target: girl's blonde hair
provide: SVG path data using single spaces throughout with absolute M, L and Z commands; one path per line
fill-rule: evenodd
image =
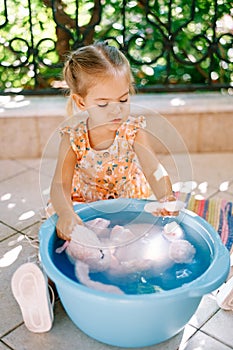
M 134 83 L 129 63 L 125 55 L 114 46 L 110 46 L 105 42 L 98 42 L 94 44 L 80 48 L 70 54 L 64 66 L 63 73 L 64 78 L 69 88 L 70 97 L 72 94 L 77 94 L 85 98 L 88 92 L 88 89 L 100 80 L 113 76 L 123 75 L 128 80 L 130 93 L 134 93 Z M 73 114 L 73 106 L 72 99 L 70 98 L 67 107 L 68 114 Z

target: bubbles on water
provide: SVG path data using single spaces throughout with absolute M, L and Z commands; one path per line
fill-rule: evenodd
M 190 269 L 184 268 L 182 269 L 181 269 L 177 271 L 176 272 L 176 278 L 179 279 L 186 278 L 192 275 L 192 271 L 188 270 Z

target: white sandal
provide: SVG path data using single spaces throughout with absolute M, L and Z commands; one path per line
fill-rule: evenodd
M 216 299 L 218 306 L 225 310 L 233 310 L 233 278 L 232 276 L 229 280 L 220 287 L 218 292 L 216 296 Z
M 13 275 L 11 282 L 11 286 L 13 294 L 18 303 L 20 307 L 25 325 L 31 332 L 40 333 L 49 331 L 52 328 L 53 320 L 54 293 L 51 287 L 50 287 L 52 298 L 52 302 L 50 299 L 49 291 L 46 277 L 42 271 L 36 264 L 30 262 L 22 265 L 17 269 Z

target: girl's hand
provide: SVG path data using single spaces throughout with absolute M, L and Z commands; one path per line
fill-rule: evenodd
M 156 216 L 168 217 L 177 216 L 179 215 L 179 211 L 169 211 L 165 208 L 162 208 L 161 210 L 157 212 L 157 211 L 152 214 Z
M 185 207 L 185 203 L 180 201 L 177 201 L 175 197 L 171 196 L 163 200 L 158 201 L 160 202 L 151 202 L 147 204 L 144 208 L 144 210 L 156 216 L 160 216 L 164 217 L 169 216 L 169 217 L 173 216 L 177 216 L 179 215 L 179 211 Z
M 77 224 L 82 225 L 83 225 L 83 223 L 80 217 L 73 211 L 68 211 L 70 212 L 65 212 L 60 215 L 57 222 L 56 228 L 58 237 L 64 240 L 66 240 L 70 241 L 71 239 L 71 234 L 73 230 L 73 229 Z
M 172 195 L 171 195 L 167 197 L 162 199 L 159 201 L 162 205 L 163 206 L 161 210 L 160 211 L 160 216 L 166 217 L 167 216 L 178 216 L 179 214 L 179 209 L 176 204 L 177 204 L 176 197 Z M 170 204 L 169 202 L 174 202 Z

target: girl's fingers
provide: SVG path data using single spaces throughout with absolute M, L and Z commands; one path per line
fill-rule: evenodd
M 156 216 L 168 217 L 177 216 L 179 215 L 179 211 L 173 211 L 175 212 L 167 211 L 167 210 L 163 208 L 163 209 L 155 211 L 152 212 L 153 215 Z
M 56 228 L 57 233 L 58 237 L 64 240 L 66 240 L 70 241 L 71 239 L 70 235 L 65 234 L 58 228 Z

